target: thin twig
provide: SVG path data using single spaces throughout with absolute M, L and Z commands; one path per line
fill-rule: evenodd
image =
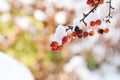
M 67 29 L 66 27 L 66 31 L 71 30 L 73 30 L 73 26 L 71 26 L 69 25 Z
M 94 12 L 94 9 L 95 11 L 98 6 L 100 2 L 100 0 L 97 1 L 99 2 L 95 4 L 97 5 L 87 13 L 88 14 L 83 13 L 83 18 L 79 21 L 82 22 L 83 22 L 85 26 L 87 26 L 87 22 L 86 24 L 85 20 L 90 13 Z
M 109 3 L 109 12 L 107 16 L 105 17 L 107 18 L 106 23 L 110 23 L 110 19 L 112 18 L 111 13 L 111 9 L 115 9 L 116 8 L 112 7 L 111 2 L 113 0 L 109 0 L 109 1 L 105 3 Z
M 84 21 L 89 14 L 93 12 L 94 12 L 94 9 L 95 11 L 98 6 L 100 2 L 100 0 L 97 1 L 99 2 L 95 4 L 97 5 L 87 13 L 88 14 L 83 13 L 83 18 L 79 21 L 82 22 L 83 22 L 86 27 L 87 25 L 88 24 Z M 73 26 L 68 26 L 68 29 L 67 27 L 66 31 L 74 29 L 73 28 Z M 94 1 L 92 0 L 93 2 L 94 4 Z

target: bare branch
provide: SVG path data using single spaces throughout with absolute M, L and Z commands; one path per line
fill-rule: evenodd
M 86 27 L 87 25 L 88 24 L 84 21 L 90 13 L 94 12 L 97 8 L 100 2 L 100 0 L 97 1 L 99 2 L 95 4 L 97 5 L 87 13 L 88 14 L 83 13 L 83 18 L 79 21 L 82 22 L 83 22 Z M 93 1 L 94 0 L 92 0 L 92 1 Z
M 105 17 L 107 18 L 106 23 L 110 23 L 110 19 L 112 18 L 111 11 L 111 10 L 116 8 L 112 7 L 111 2 L 113 0 L 108 0 L 110 1 L 105 2 L 109 4 L 109 12 L 107 16 Z

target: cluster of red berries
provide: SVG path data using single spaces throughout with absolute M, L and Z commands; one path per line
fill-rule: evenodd
M 97 4 L 99 0 L 87 0 L 87 4 L 92 7 L 95 7 Z M 99 4 L 103 4 L 104 2 L 104 0 L 100 0 Z
M 61 39 L 62 43 L 60 46 L 57 41 L 52 41 L 50 45 L 52 51 L 56 52 L 57 51 L 61 51 L 62 50 L 64 45 L 69 41 L 72 39 L 79 38 L 80 39 L 85 38 L 89 36 L 94 36 L 95 32 L 94 30 L 87 31 L 79 28 L 80 27 L 76 26 L 73 32 L 70 34 L 66 36 L 65 36 Z M 109 32 L 109 28 L 105 28 L 105 29 L 98 28 L 97 31 L 99 34 L 108 33 Z M 96 23 L 98 21 L 97 19 Z
M 56 36 L 60 36 L 59 39 L 55 39 L 55 40 L 51 42 L 50 46 L 52 51 L 56 51 L 54 52 L 60 51 L 64 48 L 63 47 L 65 44 L 73 39 L 78 38 L 80 39 L 85 38 L 89 36 L 94 36 L 95 34 L 95 30 L 97 30 L 97 33 L 100 34 L 108 33 L 109 32 L 109 28 L 103 28 L 105 29 L 100 28 L 102 24 L 103 21 L 99 19 L 95 20 L 97 19 L 91 21 L 87 21 L 90 22 L 86 24 L 89 24 L 90 27 L 86 29 L 82 28 L 82 26 L 78 26 L 77 19 L 74 26 L 74 20 L 73 22 L 73 26 L 68 26 L 68 28 L 67 30 L 66 28 L 66 33 L 68 30 L 71 30 L 72 33 L 68 34 L 66 34 L 62 35 L 62 38 L 61 36 L 62 32 L 61 31 L 59 35 Z M 94 6 L 98 5 L 98 1 L 100 5 L 104 3 L 104 0 L 87 0 L 87 4 L 91 6 L 92 7 L 96 7 Z M 59 26 L 58 28 L 62 27 L 60 28 L 62 28 L 61 30 L 65 30 L 63 28 L 64 28 L 66 27 L 61 26 L 63 27 Z M 58 32 L 60 31 L 55 30 Z M 88 27 L 88 25 L 85 26 Z M 58 40 L 60 40 L 60 44 L 59 41 Z M 62 31 L 64 32 L 65 32 L 65 31 Z M 93 28 L 94 27 L 96 28 Z
M 75 38 L 79 38 L 80 39 L 85 38 L 89 36 L 94 36 L 95 32 L 94 30 L 89 31 L 85 31 L 81 29 L 78 29 L 80 28 L 76 26 L 75 30 L 69 35 L 68 36 L 64 36 L 62 39 L 62 45 L 58 45 L 58 42 L 56 41 L 52 41 L 50 45 L 52 51 L 57 52 L 57 51 L 61 51 L 62 50 L 64 45 L 70 40 L 72 39 L 70 38 L 74 39 Z M 109 28 L 101 29 L 100 28 L 96 31 L 100 34 L 107 33 L 109 32 Z
M 99 18 L 98 20 L 94 21 L 91 21 L 90 24 L 91 27 L 98 26 L 100 26 L 102 22 Z
M 54 51 L 61 51 L 63 47 L 64 44 L 68 42 L 69 38 L 69 36 L 64 36 L 62 39 L 62 45 L 58 45 L 58 42 L 54 41 L 50 44 L 51 50 Z
M 99 18 L 98 20 L 94 21 L 91 21 L 90 24 L 91 27 L 100 26 L 102 22 Z M 109 28 L 102 29 L 98 28 L 97 32 L 100 34 L 107 33 L 109 32 Z M 92 32 L 93 34 L 93 31 Z
M 73 38 L 77 37 L 81 39 L 81 38 L 85 38 L 89 36 L 93 36 L 94 35 L 94 31 L 92 30 L 88 32 L 88 31 L 81 29 L 80 30 L 78 26 L 76 26 L 74 32 L 71 34 Z
M 50 46 L 52 51 L 61 51 L 63 47 L 62 45 L 58 45 L 58 42 L 54 41 L 50 44 Z
M 70 34 L 66 36 L 65 35 L 62 39 L 62 45 L 59 45 L 57 41 L 52 41 L 50 45 L 51 49 L 51 50 L 56 52 L 57 51 L 61 51 L 64 45 L 70 40 L 75 38 L 79 38 L 79 39 L 88 37 L 89 36 L 93 36 L 94 35 L 94 31 L 92 30 L 88 32 L 89 31 L 84 31 L 83 29 L 79 29 L 79 28 L 80 27 L 76 26 L 74 31 Z

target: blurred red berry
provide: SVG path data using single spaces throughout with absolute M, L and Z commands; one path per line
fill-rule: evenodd
M 82 28 L 81 30 L 80 28 L 78 31 L 78 34 L 82 34 L 83 32 Z
M 96 3 L 92 3 L 91 6 L 91 7 L 95 7 L 96 5 Z
M 62 40 L 62 44 L 64 44 L 68 41 L 69 37 L 68 36 L 64 36 Z
M 87 0 L 87 4 L 90 5 L 91 4 L 91 0 Z
M 50 45 L 50 47 L 57 47 L 58 45 L 59 44 L 55 41 L 53 41 Z
M 86 31 L 84 31 L 83 36 L 85 39 L 88 35 L 88 32 Z
M 92 30 L 89 32 L 89 36 L 93 36 L 95 34 L 94 30 Z
M 109 32 L 109 28 L 105 28 L 104 31 L 104 33 L 108 33 Z
M 51 50 L 55 52 L 58 50 L 57 47 L 52 47 Z
M 104 2 L 104 0 L 100 0 L 99 4 L 103 4 Z M 93 0 L 94 3 L 98 3 L 99 0 Z
M 93 2 L 98 3 L 98 0 L 93 0 Z
M 96 6 L 96 2 L 93 0 L 87 0 L 87 4 L 92 7 L 95 7 Z
M 94 7 L 96 6 L 99 0 L 87 0 L 87 2 L 86 2 L 89 6 Z M 104 2 L 104 0 L 100 0 L 99 4 L 103 4 Z
M 103 29 L 99 29 L 96 31 L 100 34 L 103 34 L 104 30 Z
M 101 26 L 102 21 L 100 20 L 96 20 L 95 24 L 99 26 L 100 24 Z
M 78 33 L 78 38 L 80 38 L 81 39 L 83 35 L 79 34 Z
M 104 0 L 100 0 L 100 4 L 103 4 L 104 2 Z
M 63 49 L 63 46 L 61 45 L 57 47 L 57 50 L 60 51 Z
M 94 22 L 96 21 L 91 21 L 90 24 L 91 27 L 94 27 L 96 23 Z
M 71 36 L 72 34 L 72 37 L 77 37 L 77 33 L 76 32 L 72 32 Z

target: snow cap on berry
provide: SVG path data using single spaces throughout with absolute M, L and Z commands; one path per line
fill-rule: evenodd
M 56 29 L 53 40 L 54 41 L 58 42 L 58 45 L 62 45 L 62 38 L 67 35 L 66 28 L 62 25 L 58 25 L 58 27 Z
M 80 22 L 80 18 L 75 18 L 73 21 L 73 31 L 77 25 L 80 29 L 81 25 Z

